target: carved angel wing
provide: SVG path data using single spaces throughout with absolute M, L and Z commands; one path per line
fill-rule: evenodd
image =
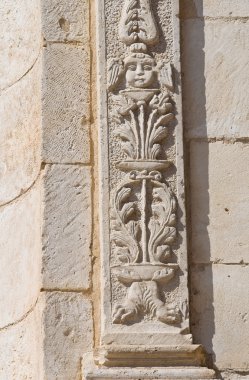
M 112 60 L 112 61 L 109 66 L 108 71 L 108 88 L 109 90 L 113 90 L 117 84 L 123 71 L 122 66 L 117 60 Z
M 168 89 L 173 92 L 174 89 L 173 78 L 172 66 L 171 63 L 163 63 L 159 69 L 159 80 L 162 86 L 164 86 Z

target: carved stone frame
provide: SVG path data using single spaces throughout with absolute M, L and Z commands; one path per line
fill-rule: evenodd
M 116 367 L 120 366 L 127 367 L 132 366 L 143 367 L 186 366 L 205 366 L 204 352 L 200 346 L 192 344 L 192 337 L 189 331 L 188 308 L 188 270 L 186 230 L 184 184 L 184 165 L 183 142 L 181 79 L 179 33 L 179 0 L 172 0 L 173 40 L 173 60 L 172 65 L 174 69 L 174 103 L 177 122 L 175 129 L 175 165 L 177 170 L 175 184 L 175 196 L 177 200 L 176 216 L 178 221 L 177 228 L 181 238 L 180 248 L 178 252 L 177 261 L 181 274 L 179 282 L 178 292 L 185 307 L 185 316 L 182 312 L 182 322 L 176 326 L 159 322 L 153 322 L 145 324 L 133 323 L 115 323 L 113 319 L 112 291 L 110 261 L 111 254 L 110 241 L 111 232 L 110 228 L 111 216 L 110 206 L 111 202 L 109 160 L 110 154 L 108 116 L 107 77 L 108 66 L 106 57 L 105 0 L 96 1 L 97 9 L 97 26 L 98 72 L 97 71 L 99 130 L 99 154 L 100 174 L 99 178 L 100 188 L 100 227 L 101 275 L 101 331 L 100 346 L 94 354 L 96 366 Z M 89 364 L 90 368 L 86 377 L 90 379 L 101 378 L 100 372 L 94 372 L 94 364 Z M 202 374 L 204 378 L 213 378 L 214 374 L 210 371 Z M 144 176 L 149 175 L 148 170 Z M 147 286 L 146 281 L 142 281 Z M 146 2 L 150 0 L 141 0 Z M 175 377 L 171 374 L 171 378 Z

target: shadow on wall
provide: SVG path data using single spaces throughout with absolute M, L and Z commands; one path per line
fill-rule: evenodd
M 193 126 L 193 119 L 198 127 L 198 132 L 201 131 L 202 140 L 207 138 L 206 106 L 205 51 L 204 53 L 205 40 L 203 10 L 203 0 L 198 0 L 198 10 L 196 6 L 197 2 L 193 0 L 180 1 L 182 70 L 183 92 L 183 114 L 185 145 L 185 158 L 187 218 L 188 232 L 190 307 L 191 329 L 193 336 L 194 343 L 202 344 L 208 354 L 209 366 L 213 367 L 215 356 L 212 343 L 215 332 L 215 325 L 213 301 L 213 282 L 212 265 L 203 264 L 210 262 L 210 242 L 207 227 L 209 223 L 209 174 L 208 170 L 209 156 L 209 149 L 208 144 L 201 144 L 197 140 L 188 140 L 188 132 Z M 206 256 L 204 260 L 198 260 L 198 253 L 201 253 L 202 247 L 205 247 Z M 202 240 L 198 239 L 198 231 L 201 231 Z M 203 254 L 199 255 L 203 258 Z

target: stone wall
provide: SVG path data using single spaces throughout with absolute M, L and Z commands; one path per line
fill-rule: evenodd
M 93 168 L 94 164 L 92 144 L 93 134 L 91 79 L 93 67 L 90 46 L 90 5 L 88 0 L 76 0 L 68 2 L 67 0 L 42 1 L 43 49 L 43 79 L 42 84 L 43 104 L 43 130 L 42 157 L 44 164 L 44 193 L 43 197 L 44 209 L 43 234 L 42 240 L 43 252 L 42 284 L 46 304 L 44 314 L 44 377 L 48 380 L 60 379 L 66 380 L 81 379 L 81 358 L 84 353 L 92 350 L 93 338 L 92 303 L 91 297 L 92 285 L 92 268 L 93 184 Z
M 0 332 L 1 353 L 0 358 L 0 380 L 82 380 L 82 356 L 98 345 L 100 317 L 99 300 L 100 291 L 98 225 L 98 150 L 96 114 L 96 83 L 95 2 L 91 0 L 40 0 L 28 0 L 11 2 L 4 0 L 0 12 L 4 28 L 0 34 L 0 42 L 4 52 L 0 57 L 0 250 L 2 258 L 0 269 L 0 299 L 1 303 Z M 248 96 L 248 53 L 249 5 L 246 0 L 182 0 L 180 4 L 183 93 L 183 115 L 185 135 L 185 159 L 190 282 L 191 326 L 194 342 L 203 344 L 209 356 L 209 364 L 217 370 L 217 376 L 226 380 L 249 379 L 249 343 L 248 285 L 249 281 L 248 232 L 249 185 L 248 174 L 249 145 Z
M 191 282 L 191 313 L 192 331 L 195 343 L 202 343 L 210 355 L 210 364 L 220 371 L 248 371 L 248 340 L 247 289 L 244 284 L 248 281 L 247 224 L 248 193 L 247 164 L 248 146 L 246 94 L 248 86 L 247 62 L 249 6 L 243 1 L 188 0 L 181 3 L 181 39 L 183 82 L 183 96 L 186 160 L 186 166 L 189 231 L 189 247 Z M 83 352 L 91 351 L 92 326 L 90 321 L 85 325 L 78 323 L 78 316 L 84 309 L 88 314 L 92 298 L 90 253 L 92 245 L 98 246 L 91 230 L 93 213 L 97 213 L 97 202 L 92 203 L 97 191 L 90 182 L 97 179 L 97 173 L 91 178 L 96 161 L 96 134 L 93 118 L 96 94 L 94 84 L 94 60 L 91 54 L 95 54 L 93 4 L 86 1 L 62 1 L 53 0 L 43 3 L 44 62 L 43 71 L 43 159 L 46 163 L 45 190 L 44 200 L 45 204 L 43 238 L 43 286 L 47 293 L 49 305 L 45 322 L 45 335 L 46 355 L 50 358 L 45 364 L 47 379 L 53 379 L 55 375 L 64 379 L 79 378 L 79 362 Z M 53 321 L 65 314 L 65 322 L 57 324 Z M 98 338 L 98 320 L 94 319 L 95 333 Z M 228 328 L 231 321 L 238 329 Z M 55 350 L 52 344 L 54 340 L 59 343 Z M 85 339 L 75 338 L 75 331 Z M 94 282 L 98 275 L 96 267 Z M 98 303 L 95 312 L 98 316 Z M 230 372 L 224 376 L 232 377 Z
M 249 378 L 248 292 L 247 287 L 249 277 L 248 234 L 249 221 L 248 216 L 249 194 L 248 166 L 249 152 L 249 126 L 247 98 L 249 82 L 248 69 L 248 58 L 249 6 L 246 1 L 237 1 L 189 0 L 183 2 L 181 11 L 182 43 L 183 96 L 186 155 L 188 159 L 187 177 L 188 185 L 189 233 L 189 252 L 191 273 L 192 327 L 195 342 L 202 343 L 211 357 L 211 361 L 215 367 L 222 371 L 226 369 L 242 371 L 238 378 Z M 232 374 L 229 372 L 223 375 L 232 380 Z
M 0 328 L 0 343 L 1 347 L 0 362 L 0 379 L 42 379 L 43 354 L 42 349 L 42 327 L 41 322 L 42 302 L 39 298 L 41 283 L 41 157 L 40 153 L 41 141 L 41 95 L 40 91 L 41 83 L 41 13 L 38 0 L 18 0 L 14 2 L 3 0 L 1 4 L 0 16 L 1 24 L 0 43 L 1 47 L 0 66 L 0 232 L 0 250 L 1 254 L 0 277 L 0 301 L 1 305 Z

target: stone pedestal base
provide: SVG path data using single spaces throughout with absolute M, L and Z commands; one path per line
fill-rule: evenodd
M 108 345 L 102 347 L 94 353 L 94 361 L 96 365 L 110 367 L 187 367 L 206 367 L 206 356 L 202 346 L 193 344 L 188 344 L 186 345 L 157 345 L 153 346 L 135 345 L 126 345 L 121 346 L 115 345 Z
M 173 380 L 177 379 L 186 380 L 194 380 L 215 379 L 215 373 L 213 370 L 203 367 L 193 366 L 165 367 L 115 367 L 97 366 L 94 362 L 92 355 L 85 355 L 83 362 L 83 376 L 82 376 L 84 380 L 110 380 L 114 379 L 123 380 L 147 380 L 145 379 L 154 380 L 158 379 L 165 380 Z

